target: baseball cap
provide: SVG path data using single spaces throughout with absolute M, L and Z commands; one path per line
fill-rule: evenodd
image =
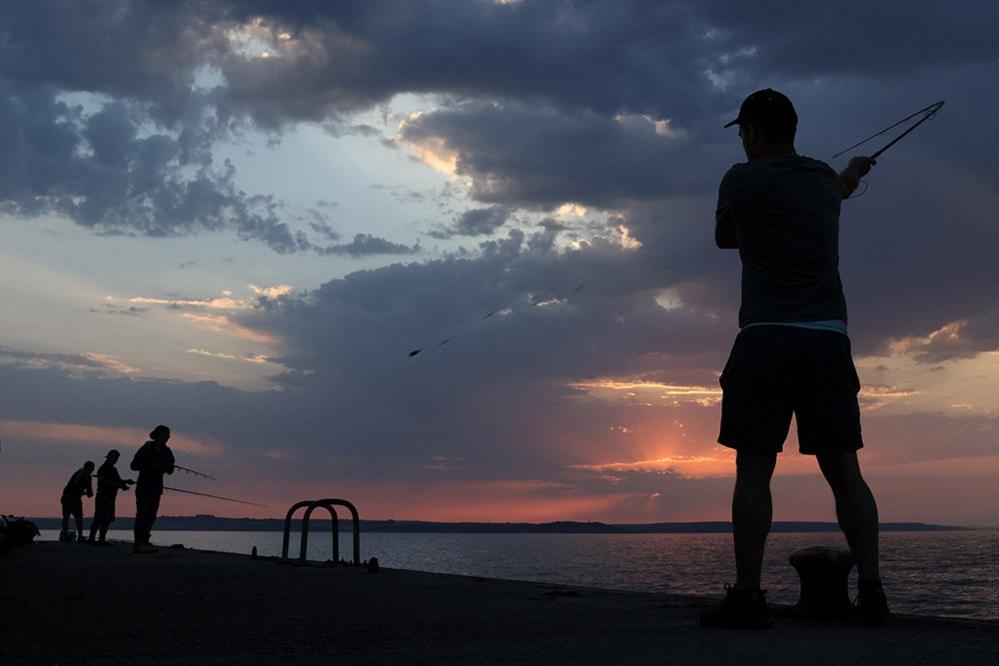
M 723 127 L 727 128 L 736 124 L 754 124 L 776 126 L 796 126 L 798 121 L 797 115 L 789 98 L 777 91 L 768 88 L 753 93 L 746 98 L 742 104 L 737 118 L 728 123 Z

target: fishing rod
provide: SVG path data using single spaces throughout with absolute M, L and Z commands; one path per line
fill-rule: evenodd
M 267 508 L 268 505 L 232 498 L 211 494 L 199 492 L 167 486 L 163 486 L 165 490 L 204 497 L 241 504 Z
M 482 321 L 491 318 L 495 315 L 504 311 L 502 310 L 495 310 L 479 317 L 476 321 Z M 414 349 L 408 352 L 407 356 L 411 358 L 423 352 L 429 345 Z M 447 337 L 433 346 L 440 348 L 452 341 L 452 337 Z M 583 280 L 573 291 L 573 293 L 579 293 L 587 283 Z M 469 322 L 459 328 L 463 328 L 475 322 Z
M 186 467 L 180 465 L 174 464 L 175 469 L 180 470 L 192 475 L 209 479 L 214 481 L 218 480 L 214 477 L 209 475 Z
M 209 475 L 186 467 L 180 465 L 174 464 L 175 469 L 177 469 L 189 474 L 196 476 L 205 478 L 210 480 L 217 481 L 215 477 Z M 97 474 L 93 474 L 92 477 L 97 479 Z
M 921 118 L 887 144 L 873 154 L 869 156 L 872 161 L 890 148 L 920 125 L 936 115 L 945 104 L 945 100 L 940 100 L 922 109 L 911 114 L 880 131 L 837 153 L 832 158 L 838 157 L 883 134 L 921 115 Z

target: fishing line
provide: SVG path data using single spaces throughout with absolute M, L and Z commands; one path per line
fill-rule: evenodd
M 871 140 L 880 136 L 922 114 L 922 117 L 878 151 L 869 156 L 871 160 L 875 159 L 923 123 L 936 115 L 945 104 L 945 100 L 941 100 L 911 114 L 880 131 L 864 139 L 841 151 L 831 157 L 836 158 Z
M 945 104 L 945 100 L 941 100 L 911 114 L 874 134 L 831 156 L 836 158 L 862 145 L 919 116 L 923 116 L 891 141 L 869 157 L 873 161 L 920 125 L 936 115 Z M 859 193 L 855 193 L 845 200 L 857 199 L 868 191 L 870 185 L 864 180 L 859 181 L 865 187 Z
M 855 199 L 861 196 L 867 192 L 869 188 L 869 183 L 865 180 L 861 180 L 858 182 L 864 186 L 860 192 L 856 192 L 846 199 L 844 200 L 850 200 Z
M 215 499 L 219 500 L 266 508 L 268 505 L 232 498 L 212 494 L 204 493 L 166 486 L 164 486 L 164 490 L 165 490 Z

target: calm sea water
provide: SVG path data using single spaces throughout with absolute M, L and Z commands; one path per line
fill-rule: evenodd
M 626 590 L 720 596 L 723 583 L 734 581 L 730 534 L 436 534 L 374 533 L 361 535 L 361 559 L 375 556 L 386 567 Z M 999 620 L 999 531 L 969 532 L 891 532 L 882 534 L 883 579 L 892 605 L 896 612 Z M 820 545 L 846 548 L 843 538 L 836 533 L 777 533 L 770 536 L 763 580 L 771 601 L 794 604 L 797 596 L 797 577 L 786 558 L 798 548 Z M 192 548 L 246 553 L 255 545 L 260 555 L 280 555 L 282 533 L 276 532 L 163 531 L 154 531 L 153 541 L 158 544 L 182 543 Z M 308 559 L 323 560 L 331 558 L 330 534 L 314 527 L 310 534 Z M 350 557 L 351 535 L 345 531 L 340 538 L 341 558 Z M 111 531 L 110 538 L 131 540 L 131 532 Z M 292 557 L 298 553 L 298 534 L 292 535 Z M 56 531 L 43 530 L 43 539 L 57 539 Z

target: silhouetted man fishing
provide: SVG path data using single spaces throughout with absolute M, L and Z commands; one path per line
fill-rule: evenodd
M 59 541 L 70 541 L 68 532 L 70 515 L 75 519 L 76 533 L 76 540 L 81 543 L 86 540 L 83 533 L 83 507 L 82 496 L 93 497 L 91 476 L 95 467 L 93 461 L 86 461 L 83 467 L 75 472 L 71 477 L 64 488 L 61 496 L 62 516 L 62 526 Z
M 113 449 L 107 455 L 105 461 L 97 471 L 97 488 L 94 515 L 89 536 L 90 544 L 107 545 L 106 536 L 111 522 L 115 520 L 115 507 L 118 490 L 128 490 L 129 484 L 135 483 L 131 480 L 123 480 L 115 466 L 120 457 L 120 453 Z M 99 540 L 94 540 L 99 531 Z
M 151 529 L 156 519 L 160 501 L 163 491 L 163 474 L 173 474 L 175 461 L 172 451 L 167 445 L 170 435 L 170 429 L 164 425 L 157 425 L 149 435 L 150 439 L 136 453 L 130 465 L 132 470 L 139 472 L 136 488 L 136 515 L 134 527 L 134 542 L 133 553 L 153 553 L 158 551 L 150 543 Z
M 841 200 L 849 197 L 875 162 L 868 157 L 855 157 L 840 175 L 823 162 L 798 155 L 793 147 L 798 117 L 788 97 L 769 88 L 752 94 L 743 102 L 738 117 L 725 127 L 737 124 L 748 161 L 731 167 L 721 182 L 716 218 L 716 244 L 722 249 L 738 249 L 742 265 L 742 300 L 739 316 L 740 329 L 720 379 L 723 395 L 719 443 L 737 450 L 732 516 L 737 578 L 723 602 L 700 615 L 703 626 L 764 627 L 772 623 L 760 583 L 765 543 L 772 520 L 770 481 L 792 419 L 796 416 L 800 453 L 814 455 L 835 497 L 837 518 L 857 562 L 859 577 L 858 620 L 876 627 L 887 623 L 889 612 L 879 576 L 878 517 L 874 498 L 861 474 L 856 452 L 863 446 L 857 395 L 860 385 L 851 354 L 846 305 L 838 269 L 838 231 Z

